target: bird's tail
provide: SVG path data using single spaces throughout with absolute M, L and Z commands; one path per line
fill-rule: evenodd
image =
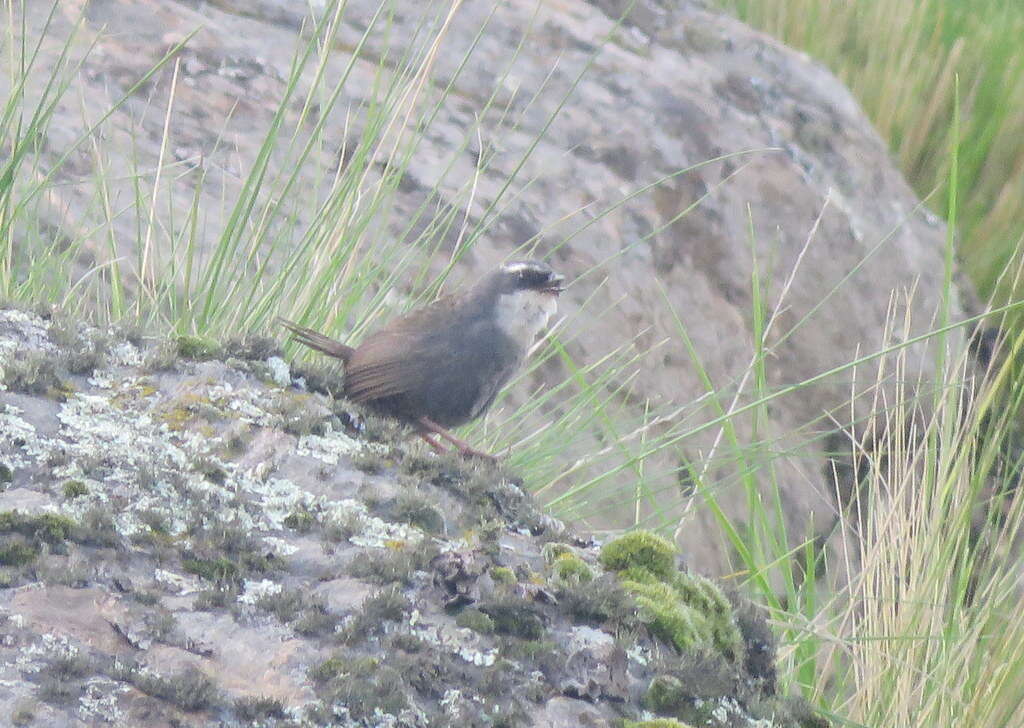
M 340 359 L 347 364 L 355 349 L 309 328 L 303 327 L 282 318 L 278 318 L 278 322 L 292 333 L 292 339 L 315 350 Z

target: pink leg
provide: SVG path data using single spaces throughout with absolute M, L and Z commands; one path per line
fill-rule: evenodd
M 436 434 L 454 445 L 459 452 L 464 456 L 474 456 L 496 461 L 497 457 L 488 453 L 478 450 L 474 448 L 464 441 L 451 434 L 448 430 L 434 422 L 427 417 L 423 416 L 418 419 L 418 423 L 422 429 L 420 435 L 426 439 L 425 432 L 428 432 Z M 431 443 L 437 448 L 437 444 Z
M 421 438 L 425 441 L 436 451 L 440 453 L 446 452 L 445 448 L 433 437 L 428 433 L 424 431 L 417 432 Z

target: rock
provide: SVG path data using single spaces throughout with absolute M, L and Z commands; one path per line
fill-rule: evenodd
M 766 336 L 766 388 L 777 392 L 933 326 L 942 298 L 944 229 L 912 193 L 852 96 L 820 64 L 694 1 L 639 0 L 620 27 L 615 27 L 628 3 L 609 0 L 552 3 L 515 0 L 499 3 L 464 3 L 452 18 L 431 71 L 436 86 L 454 85 L 406 168 L 390 212 L 366 231 L 365 245 L 383 244 L 402 231 L 433 190 L 472 224 L 487 222 L 487 230 L 462 257 L 456 275 L 468 279 L 533 239 L 575 283 L 563 298 L 569 322 L 562 339 L 574 361 L 590 364 L 619 348 L 639 356 L 639 374 L 615 401 L 639 423 L 646 411 L 676 414 L 650 428 L 647 442 L 675 433 L 681 439 L 645 464 L 643 487 L 659 495 L 659 508 L 685 515 L 677 537 L 691 563 L 715 569 L 727 560 L 697 490 L 711 485 L 727 513 L 740 519 L 748 500 L 720 427 L 706 426 L 722 409 L 752 401 L 749 366 L 756 348 L 752 272 L 763 278 L 761 306 L 774 321 Z M 199 174 L 203 174 L 201 244 L 211 245 L 224 226 L 222 199 L 234 199 L 282 97 L 299 30 L 309 21 L 307 1 L 182 3 L 165 0 L 94 0 L 86 5 L 80 43 L 98 42 L 68 92 L 92 119 L 122 94 L 174 43 L 199 27 L 182 52 L 168 142 L 178 166 L 168 193 L 178 221 L 187 220 Z M 877 385 L 873 362 L 772 401 L 759 415 L 732 418 L 758 483 L 778 482 L 788 532 L 806 536 L 808 519 L 819 534 L 831 532 L 836 508 L 821 433 L 865 422 L 879 401 L 897 399 L 897 382 L 934 382 L 932 348 L 916 345 L 905 350 L 905 369 Z M 386 33 L 371 31 L 337 106 L 328 112 L 325 137 L 292 188 L 320 194 L 313 170 L 334 168 L 365 127 L 359 106 L 371 98 L 379 57 L 401 58 L 423 17 L 416 4 L 400 5 Z M 134 169 L 154 169 L 160 159 L 169 69 L 129 97 L 104 126 L 104 181 L 112 198 L 133 199 Z M 95 160 L 86 145 L 76 149 L 56 175 L 61 197 L 39 203 L 53 229 L 102 229 L 93 216 Z M 375 0 L 349 1 L 325 74 L 339 79 L 380 5 Z M 76 102 L 57 107 L 44 144 L 44 164 L 62 156 L 82 129 L 82 110 Z M 61 44 L 82 11 L 82 3 L 62 3 L 28 93 L 44 87 Z M 592 493 L 590 517 L 607 526 L 624 526 L 617 493 L 635 486 L 628 467 Z M 566 445 L 565 463 L 583 459 L 599 474 L 624 463 L 588 435 Z M 536 385 L 564 379 L 557 361 L 536 369 L 506 400 L 513 410 Z M 674 310 L 723 400 L 712 402 L 682 340 Z M 117 217 L 112 235 L 125 248 L 137 238 L 134 216 Z M 430 265 L 437 271 L 455 254 L 457 224 Z M 45 2 L 26 6 L 28 28 L 37 34 L 49 10 Z M 958 320 L 967 310 L 959 289 L 952 292 L 951 317 Z M 299 105 L 285 114 L 283 139 L 297 129 Z M 89 270 L 109 257 L 103 243 L 82 266 Z M 368 179 L 377 180 L 386 163 L 382 153 Z M 301 231 L 306 209 L 292 225 Z M 282 151 L 273 169 L 289 162 Z M 461 60 L 475 42 L 470 63 Z
M 38 345 L 55 359 L 53 392 L 0 391 L 0 461 L 13 463 L 11 497 L 0 501 L 0 719 L 31 713 L 40 726 L 141 725 L 385 726 L 492 725 L 499 714 L 505 726 L 610 726 L 654 714 L 692 722 L 696 705 L 706 728 L 765 725 L 760 716 L 772 715 L 775 728 L 800 728 L 792 706 L 809 709 L 776 693 L 775 648 L 769 625 L 751 604 L 675 567 L 670 543 L 641 532 L 603 547 L 543 513 L 500 466 L 437 456 L 415 437 L 370 442 L 332 428 L 357 413 L 324 395 L 309 395 L 315 417 L 297 432 L 287 394 L 299 390 L 264 379 L 260 360 L 168 360 L 142 348 L 127 358 L 94 351 L 104 363 L 85 376 L 66 371 L 62 346 L 47 334 L 58 325 L 32 316 L 18 324 L 42 332 Z M 406 504 L 444 503 L 446 532 L 419 507 L 396 507 L 393 493 L 401 490 Z M 260 435 L 239 441 L 238 422 L 249 423 Z M 0 330 L 20 315 L 0 308 Z M 372 478 L 358 469 L 377 454 Z M 110 350 L 127 347 L 110 331 Z

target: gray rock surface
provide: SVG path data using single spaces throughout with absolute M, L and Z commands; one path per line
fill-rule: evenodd
M 15 310 L 0 311 L 0 724 L 68 728 L 84 726 L 353 726 L 613 726 L 658 715 L 712 728 L 822 728 L 805 707 L 776 695 L 773 640 L 765 619 L 740 598 L 673 565 L 672 547 L 664 541 L 649 589 L 686 584 L 656 608 L 626 593 L 630 582 L 616 572 L 634 565 L 628 580 L 639 580 L 647 561 L 601 558 L 596 544 L 538 510 L 508 471 L 437 456 L 384 421 L 362 416 L 343 402 L 301 389 L 316 373 L 288 372 L 283 378 L 275 347 L 259 342 L 213 350 L 191 340 L 130 343 L 117 334 Z
M 620 403 L 636 415 L 685 407 L 677 417 L 650 430 L 648 437 L 706 422 L 716 415 L 664 298 L 681 319 L 713 383 L 724 392 L 743 381 L 756 346 L 751 283 L 755 254 L 767 313 L 778 316 L 767 336 L 767 388 L 781 389 L 932 326 L 941 301 L 944 230 L 919 204 L 853 98 L 832 75 L 806 57 L 696 2 L 641 0 L 620 28 L 614 23 L 627 4 L 618 1 L 464 3 L 453 16 L 431 73 L 436 87 L 454 84 L 407 167 L 392 208 L 364 233 L 366 246 L 381 244 L 401 231 L 432 189 L 474 223 L 489 219 L 488 231 L 461 260 L 458 275 L 484 270 L 534 236 L 557 268 L 578 279 L 564 299 L 570 322 L 587 300 L 579 326 L 587 335 L 564 337 L 575 361 L 592 363 L 620 346 L 639 354 L 639 373 Z M 183 221 L 201 171 L 206 183 L 200 200 L 210 241 L 223 225 L 221 199 L 233 200 L 282 96 L 299 29 L 309 24 L 307 0 L 182 2 L 170 0 L 95 0 L 60 3 L 53 31 L 42 47 L 41 79 L 80 12 L 86 13 L 76 50 L 96 40 L 45 141 L 50 159 L 61 157 L 82 126 L 82 107 L 93 119 L 177 41 L 199 28 L 182 53 L 168 151 L 175 161 L 170 196 Z M 879 384 L 872 364 L 771 402 L 756 429 L 750 417 L 734 419 L 739 441 L 768 443 L 749 455 L 756 483 L 778 482 L 790 533 L 805 535 L 809 518 L 821 533 L 834 526 L 833 487 L 824 476 L 823 433 L 869 416 L 880 393 L 892 402 L 900 381 L 928 383 L 935 376 L 929 348 L 907 349 L 904 372 Z M 685 439 L 645 465 L 644 482 L 667 513 L 685 513 L 678 538 L 695 564 L 719 568 L 728 557 L 680 464 L 694 465 L 731 515 L 741 518 L 748 501 L 734 462 L 721 466 L 722 432 L 712 427 Z M 103 126 L 106 176 L 115 200 L 132 199 L 129 156 L 140 170 L 158 166 L 170 72 L 145 85 Z M 313 157 L 331 170 L 366 123 L 358 105 L 371 97 L 378 58 L 399 58 L 422 20 L 417 3 L 398 3 L 389 34 L 372 32 L 328 121 L 327 144 Z M 43 201 L 53 229 L 88 229 L 94 222 L 96 156 L 83 144 L 58 173 L 60 197 Z M 325 68 L 339 78 L 380 4 L 371 0 L 351 0 Z M 587 515 L 603 526 L 623 526 L 622 491 L 632 492 L 637 480 L 628 467 L 603 493 L 594 493 Z M 532 387 L 565 377 L 553 363 L 538 370 L 505 401 L 514 407 Z M 135 244 L 137 223 L 127 214 L 116 222 L 115 237 L 124 248 Z M 563 454 L 566 463 L 600 452 L 600 433 Z M 459 242 L 456 223 L 432 264 L 439 269 Z M 28 3 L 28 25 L 38 32 L 49 4 Z M 98 235 L 92 264 L 109 259 L 105 239 Z M 299 109 L 289 107 L 284 126 L 298 124 Z M 952 319 L 965 314 L 954 290 Z M 474 42 L 470 63 L 459 64 Z

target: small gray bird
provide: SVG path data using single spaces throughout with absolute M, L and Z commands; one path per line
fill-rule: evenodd
M 354 348 L 289 321 L 280 320 L 298 342 L 345 362 L 344 390 L 347 397 L 375 411 L 408 422 L 435 450 L 444 451 L 434 434 L 448 441 L 464 456 L 473 455 L 494 459 L 453 435 L 449 430 L 483 415 L 524 360 L 529 348 L 556 310 L 557 295 L 563 291 L 564 278 L 542 262 L 530 260 L 507 263 L 486 276 L 464 294 L 444 297 L 429 305 L 396 318 Z

